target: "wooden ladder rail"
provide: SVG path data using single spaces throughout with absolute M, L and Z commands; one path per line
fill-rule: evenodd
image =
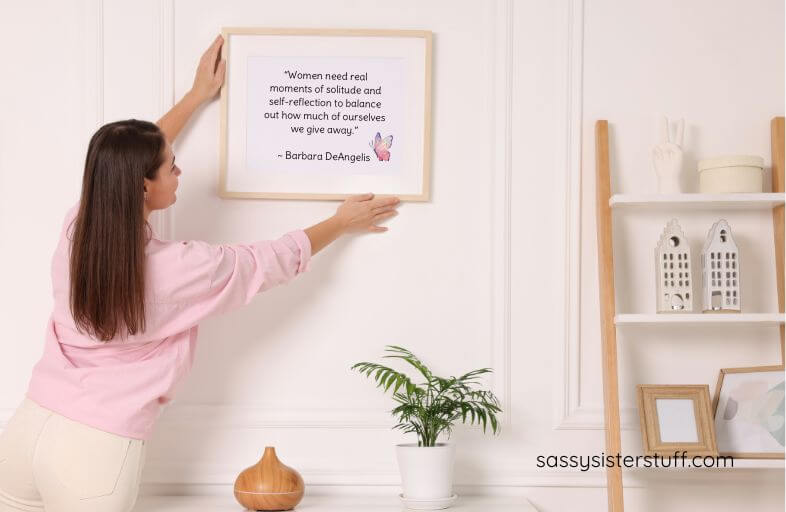
M 596 206 L 599 290 L 601 322 L 602 364 L 603 382 L 605 439 L 605 453 L 614 457 L 621 452 L 620 417 L 619 402 L 616 327 L 614 322 L 615 312 L 615 296 L 612 235 L 612 214 L 609 201 L 611 196 L 608 124 L 607 120 L 598 120 L 595 125 L 596 189 Z M 609 512 L 623 512 L 624 508 L 621 466 L 616 465 L 606 469 L 608 508 Z
M 778 312 L 784 314 L 784 204 L 773 207 L 773 222 L 775 253 L 775 261 L 778 299 Z M 784 193 L 784 117 L 776 117 L 771 120 L 772 181 L 772 192 Z M 784 342 L 785 328 L 784 324 L 780 324 L 780 338 L 781 364 L 786 364 L 786 359 L 784 355 L 785 341 Z

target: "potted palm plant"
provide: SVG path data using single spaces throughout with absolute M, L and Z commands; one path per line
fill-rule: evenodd
M 390 411 L 399 421 L 393 428 L 417 435 L 417 443 L 398 444 L 396 449 L 403 490 L 402 500 L 411 508 L 428 509 L 447 508 L 456 498 L 452 491 L 454 453 L 455 447 L 454 443 L 438 442 L 439 436 L 444 433 L 449 437 L 453 426 L 457 421 L 482 424 L 484 434 L 488 424 L 495 435 L 500 428 L 496 415 L 502 411 L 498 400 L 492 392 L 479 389 L 477 379 L 482 375 L 493 371 L 489 368 L 476 369 L 460 376 L 446 378 L 433 375 L 429 368 L 407 349 L 393 345 L 387 345 L 385 358 L 397 358 L 405 361 L 419 372 L 426 382 L 416 384 L 406 374 L 373 362 L 359 362 L 350 367 L 369 377 L 373 374 L 378 387 L 383 387 L 383 394 L 392 388 L 392 398 L 398 405 Z

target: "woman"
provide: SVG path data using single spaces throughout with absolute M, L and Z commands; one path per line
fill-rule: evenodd
M 15 511 L 80 512 L 84 511 L 129 512 L 136 502 L 146 447 L 162 405 L 170 401 L 175 389 L 192 365 L 200 320 L 248 304 L 257 293 L 286 282 L 306 270 L 310 257 L 344 233 L 365 231 L 383 232 L 377 223 L 396 214 L 397 198 L 374 198 L 373 194 L 352 196 L 339 206 L 335 215 L 307 229 L 292 231 L 275 240 L 233 245 L 212 245 L 199 241 L 163 241 L 153 237 L 147 219 L 151 212 L 173 205 L 180 172 L 170 145 L 195 109 L 215 97 L 223 82 L 226 66 L 219 56 L 223 39 L 219 36 L 201 58 L 191 91 L 156 124 L 134 120 L 109 123 L 95 132 L 88 147 L 80 201 L 67 213 L 52 263 L 54 309 L 47 326 L 44 353 L 33 369 L 26 396 L 0 436 L 0 512 Z

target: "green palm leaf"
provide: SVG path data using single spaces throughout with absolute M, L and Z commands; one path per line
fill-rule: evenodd
M 452 376 L 448 378 L 435 376 L 425 364 L 411 352 L 404 347 L 393 345 L 387 345 L 385 358 L 401 359 L 417 370 L 420 375 L 425 378 L 425 382 L 417 385 L 404 373 L 373 362 L 362 362 L 352 365 L 350 369 L 355 370 L 369 378 L 373 375 L 376 386 L 382 388 L 384 394 L 392 387 L 392 398 L 398 405 L 389 412 L 399 421 L 392 429 L 417 435 L 419 446 L 433 446 L 441 434 L 450 437 L 454 423 L 460 420 L 466 424 L 469 415 L 471 425 L 478 423 L 485 432 L 489 423 L 494 434 L 499 433 L 499 423 L 496 415 L 502 411 L 499 401 L 491 391 L 477 389 L 479 377 L 493 371 L 489 368 L 482 368 L 468 372 L 458 377 Z

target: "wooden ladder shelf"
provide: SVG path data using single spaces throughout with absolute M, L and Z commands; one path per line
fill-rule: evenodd
M 621 453 L 621 438 L 616 330 L 615 317 L 616 313 L 612 229 L 612 203 L 608 130 L 608 121 L 599 119 L 595 125 L 597 240 L 600 308 L 605 438 L 605 454 L 614 456 Z M 782 200 L 777 200 L 772 208 L 775 252 L 775 274 L 777 282 L 778 306 L 782 318 L 784 311 L 784 205 Z M 774 117 L 771 122 L 772 168 L 772 192 L 782 195 L 784 191 L 784 117 Z M 608 512 L 624 512 L 623 496 L 622 472 L 619 466 L 606 469 Z M 784 364 L 784 324 L 779 320 L 781 363 Z M 738 198 L 731 198 L 726 204 L 732 204 Z

